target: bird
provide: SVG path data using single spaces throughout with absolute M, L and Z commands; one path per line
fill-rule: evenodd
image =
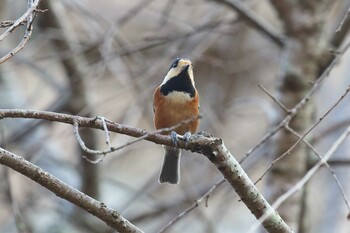
M 176 145 L 177 135 L 183 135 L 184 139 L 188 140 L 192 134 L 196 133 L 199 123 L 199 95 L 195 85 L 193 73 L 193 66 L 190 60 L 185 58 L 177 58 L 172 63 L 163 81 L 155 90 L 153 96 L 154 125 L 157 130 L 177 126 L 170 131 L 170 130 L 161 131 L 161 134 L 171 136 L 173 142 L 173 146 L 163 146 L 165 154 L 163 163 L 159 178 L 160 183 L 178 184 L 180 181 L 180 165 L 181 149 L 177 148 Z

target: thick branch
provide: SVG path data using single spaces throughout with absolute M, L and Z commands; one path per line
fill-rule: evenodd
M 234 189 L 248 208 L 257 219 L 264 215 L 268 216 L 262 223 L 263 227 L 269 232 L 272 233 L 292 232 L 292 231 L 279 215 L 270 205 L 262 195 L 237 161 L 227 149 L 221 139 L 209 137 L 206 134 L 204 138 L 200 133 L 193 136 L 192 139 L 196 142 L 203 140 L 205 141 L 202 148 L 195 148 L 195 151 L 203 154 L 208 157 L 209 160 L 214 163 Z
M 226 148 L 222 140 L 214 137 L 206 133 L 200 132 L 197 134 L 193 135 L 188 143 L 180 140 L 177 145 L 178 147 L 200 153 L 204 155 L 213 162 L 237 193 L 245 204 L 251 211 L 257 219 L 267 213 L 268 217 L 262 223 L 265 229 L 269 232 L 292 232 L 276 211 L 274 211 L 267 201 L 263 197 L 236 160 Z M 78 123 L 80 127 L 89 127 L 103 130 L 103 122 L 97 118 L 89 118 L 51 112 L 9 109 L 5 110 L 0 110 L 0 119 L 7 118 L 32 118 L 65 123 L 70 124 Z M 144 130 L 112 122 L 106 120 L 105 124 L 109 131 L 120 133 L 135 137 L 144 137 L 144 139 L 158 144 L 173 145 L 170 137 L 158 134 L 148 133 Z M 25 173 L 20 170 L 27 168 L 26 165 L 18 168 L 18 171 Z M 41 173 L 49 178 L 55 178 L 46 173 Z M 56 188 L 49 189 L 54 192 L 61 191 Z M 42 181 L 40 176 L 34 176 L 38 181 Z M 23 163 L 23 158 L 19 157 L 21 160 L 17 163 Z M 0 157 L 1 164 L 3 159 Z
M 69 201 L 74 204 L 80 207 L 104 221 L 108 225 L 121 232 L 129 233 L 133 232 L 137 233 L 141 233 L 143 232 L 124 218 L 116 211 L 108 207 L 103 203 L 96 200 L 63 182 L 44 170 L 26 160 L 22 157 L 9 152 L 1 148 L 0 149 L 0 163 L 13 169 L 27 177 L 40 184 L 54 193 L 58 196 Z

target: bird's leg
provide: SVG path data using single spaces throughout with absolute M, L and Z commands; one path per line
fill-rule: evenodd
M 172 142 L 173 146 L 176 147 L 177 147 L 177 140 L 178 140 L 177 136 L 178 136 L 176 132 L 175 131 L 171 131 L 170 135 Z

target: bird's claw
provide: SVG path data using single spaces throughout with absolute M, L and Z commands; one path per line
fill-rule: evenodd
M 183 140 L 185 141 L 185 147 L 187 147 L 189 142 L 192 135 L 190 132 L 186 132 L 183 136 Z
M 170 136 L 172 143 L 174 147 L 177 147 L 177 143 L 179 135 L 174 131 L 171 131 Z M 190 132 L 186 132 L 183 136 L 180 136 L 180 140 L 181 138 L 184 142 L 185 140 L 185 147 L 187 147 L 189 142 L 192 135 Z
M 176 147 L 177 145 L 177 140 L 178 140 L 177 136 L 178 136 L 176 132 L 175 131 L 171 131 L 170 135 L 172 142 L 173 146 Z

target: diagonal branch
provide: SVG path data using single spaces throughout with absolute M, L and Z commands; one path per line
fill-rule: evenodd
M 10 27 L 15 24 L 15 21 L 10 20 L 6 20 L 4 21 L 0 21 L 0 28 L 5 28 Z M 23 20 L 25 21 L 20 22 L 18 26 L 23 25 L 25 25 L 27 22 L 27 20 Z
M 289 190 L 277 199 L 273 205 L 276 209 L 277 208 L 292 195 L 299 190 L 312 178 L 322 165 L 326 164 L 329 159 L 334 153 L 350 134 L 350 127 L 348 127 L 339 137 L 333 144 L 332 146 L 318 162 L 306 173 L 304 177 Z
M 242 18 L 256 29 L 266 35 L 275 42 L 278 46 L 283 47 L 285 44 L 285 39 L 284 35 L 282 35 L 277 31 L 270 25 L 256 14 L 252 13 L 250 9 L 241 1 L 235 0 L 211 0 L 222 4 L 223 4 L 231 8 L 237 12 L 241 18 Z
M 23 24 L 24 21 L 27 21 L 27 18 L 30 17 L 37 8 L 37 7 L 41 0 L 36 0 L 32 5 L 32 6 L 28 8 L 26 12 L 11 25 L 4 33 L 0 35 L 0 41 L 1 41 L 11 33 L 19 26 Z
M 4 33 L 0 35 L 0 41 L 1 41 L 11 33 L 19 26 L 23 24 L 23 22 L 27 21 L 25 33 L 22 40 L 21 41 L 16 47 L 6 54 L 4 56 L 0 57 L 0 64 L 4 63 L 12 57 L 21 50 L 23 49 L 30 39 L 33 31 L 33 23 L 35 18 L 37 14 L 37 12 L 42 11 L 37 8 L 41 1 L 42 0 L 36 0 L 33 2 L 32 3 L 31 0 L 28 1 L 28 10 L 7 29 Z
M 322 165 L 326 164 L 329 159 L 334 153 L 350 134 L 350 125 L 338 138 L 333 144 L 331 147 L 325 154 L 304 176 L 301 180 L 300 180 L 292 187 L 282 195 L 273 203 L 273 207 L 276 209 L 284 202 L 295 193 L 301 189 L 316 173 L 320 168 Z M 249 231 L 250 232 L 254 232 L 258 229 L 259 225 L 253 225 Z M 258 221 L 263 221 L 266 216 L 269 216 L 264 214 L 264 216 Z M 350 219 L 350 215 L 348 215 L 348 219 Z
M 205 201 L 207 202 L 209 198 L 212 193 L 222 184 L 227 180 L 223 178 L 224 179 L 221 179 L 217 182 L 202 196 L 199 199 L 195 200 L 193 204 L 184 211 L 181 213 L 167 224 L 157 232 L 159 233 L 163 233 L 167 231 L 167 230 L 181 219 L 188 214 L 197 207 L 203 202 Z M 206 202 L 206 207 L 207 205 L 207 203 Z
M 40 184 L 54 193 L 58 196 L 80 207 L 104 221 L 106 224 L 123 233 L 131 232 L 138 233 L 142 233 L 142 231 L 128 221 L 116 211 L 106 206 L 105 204 L 94 199 L 74 188 L 63 182 L 44 170 L 26 160 L 22 157 L 0 148 L 0 163 L 13 169 L 36 182 Z
M 341 31 L 344 24 L 349 17 L 350 13 L 350 9 L 349 7 L 345 16 L 344 16 L 337 29 L 336 28 L 336 33 L 339 33 Z

